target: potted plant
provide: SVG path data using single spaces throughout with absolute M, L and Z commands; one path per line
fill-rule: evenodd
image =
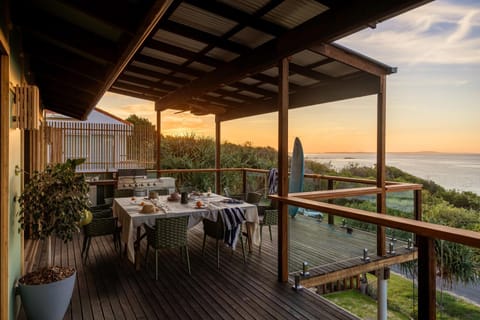
M 52 165 L 48 165 L 44 171 L 34 172 L 25 186 L 19 200 L 19 217 L 20 231 L 29 226 L 32 237 L 36 239 L 46 239 L 48 244 L 47 267 L 27 274 L 19 279 L 19 291 L 26 314 L 29 319 L 63 319 L 69 304 L 75 283 L 76 273 L 74 267 L 52 266 L 51 247 L 51 236 L 55 236 L 66 242 L 72 240 L 74 234 L 80 231 L 81 220 L 85 218 L 89 203 L 88 194 L 89 187 L 84 176 L 75 173 L 76 166 L 84 162 L 84 159 L 69 159 L 65 162 Z

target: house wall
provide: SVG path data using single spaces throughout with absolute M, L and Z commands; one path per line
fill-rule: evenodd
M 16 319 L 19 304 L 15 292 L 15 283 L 21 274 L 23 265 L 23 247 L 22 236 L 18 231 L 19 227 L 16 216 L 17 208 L 16 198 L 20 195 L 22 175 L 15 175 L 15 166 L 23 167 L 22 159 L 23 149 L 22 134 L 20 130 L 12 128 L 12 112 L 13 86 L 20 83 L 21 77 L 21 64 L 18 35 L 6 29 L 5 25 L 0 25 L 1 42 L 0 51 L 2 55 L 1 72 L 1 123 L 0 127 L 1 133 L 0 139 L 1 145 L 1 217 L 0 221 L 1 239 L 1 268 L 0 272 L 1 286 L 1 292 L 0 319 Z M 1 8 L 4 16 L 4 8 Z
M 85 157 L 87 162 L 76 169 L 81 172 L 112 171 L 129 166 L 127 155 L 127 141 L 128 137 L 132 136 L 133 126 L 129 123 L 105 112 L 94 109 L 85 121 L 81 121 L 57 114 L 47 113 L 47 124 L 51 127 L 59 128 L 60 139 L 61 143 L 50 143 L 48 153 L 50 156 L 48 161 L 55 161 L 57 157 L 53 155 L 61 154 L 61 162 L 68 158 Z

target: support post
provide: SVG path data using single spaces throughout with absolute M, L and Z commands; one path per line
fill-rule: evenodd
M 215 166 L 216 170 L 215 177 L 215 193 L 220 194 L 221 194 L 221 171 L 220 173 L 221 165 L 221 123 L 218 116 L 215 116 Z
M 385 156 L 386 150 L 386 95 L 386 75 L 379 76 L 379 91 L 377 97 L 377 187 L 381 189 L 381 193 L 377 194 L 377 212 L 381 214 L 386 214 L 386 191 L 385 187 L 386 167 L 386 160 Z M 384 279 L 384 269 L 380 269 L 378 273 L 377 282 L 378 293 L 377 314 L 377 320 L 387 320 L 387 280 Z M 384 226 L 377 226 L 377 256 L 384 256 L 386 253 L 386 235 Z
M 279 62 L 279 88 L 278 111 L 278 159 L 279 175 L 278 196 L 288 196 L 288 112 L 289 98 L 288 94 L 289 89 L 288 85 L 289 63 L 286 57 Z M 288 206 L 280 201 L 278 209 L 279 210 L 278 237 L 278 280 L 281 282 L 288 282 Z
M 159 170 L 161 169 L 161 112 L 157 106 L 158 105 L 155 105 L 156 115 L 156 127 L 157 131 L 156 138 L 156 173 L 157 177 L 161 177 L 160 176 Z
M 382 189 L 381 193 L 377 194 L 377 212 L 381 214 L 386 214 L 386 192 L 385 187 L 386 165 L 385 157 L 386 147 L 385 139 L 386 131 L 386 75 L 379 76 L 379 91 L 377 97 L 377 178 L 377 187 Z M 377 255 L 382 256 L 386 255 L 386 244 L 385 227 L 381 226 L 377 226 Z
M 421 236 L 417 236 L 418 250 L 418 319 L 432 320 L 436 320 L 436 269 L 434 239 L 428 238 Z
M 9 82 L 9 56 L 4 53 L 2 43 L 0 43 L 0 138 L 0 231 L 0 319 L 7 319 L 10 308 L 9 305 L 9 295 L 12 290 L 9 285 L 9 243 L 10 225 L 9 221 L 10 217 L 9 207 L 10 195 L 9 160 L 10 137 L 10 121 Z M 23 255 L 23 251 L 20 253 Z
M 385 276 L 385 273 L 386 269 L 381 268 L 383 269 L 378 270 L 377 275 L 377 294 L 378 298 L 377 309 L 377 319 L 380 320 L 387 320 L 387 281 L 388 281 Z

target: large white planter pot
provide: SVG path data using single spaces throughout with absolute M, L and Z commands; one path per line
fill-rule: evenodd
M 23 306 L 28 319 L 35 320 L 59 320 L 63 319 L 71 299 L 76 278 L 76 271 L 73 275 L 65 279 L 47 284 L 35 285 L 29 285 L 19 284 L 19 290 Z

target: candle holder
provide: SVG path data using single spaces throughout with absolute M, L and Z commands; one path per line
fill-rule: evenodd
M 302 275 L 303 277 L 307 277 L 311 275 L 310 274 L 308 270 L 309 269 L 308 262 L 304 261 L 306 262 L 303 262 L 302 269 Z
M 370 257 L 368 257 L 368 250 L 369 249 L 365 248 L 363 250 L 363 257 L 360 259 L 365 262 L 369 262 L 370 261 Z
M 299 276 L 298 274 L 294 276 L 294 285 L 292 287 L 293 290 L 298 291 L 302 290 L 303 288 L 304 287 L 300 285 L 300 274 Z

